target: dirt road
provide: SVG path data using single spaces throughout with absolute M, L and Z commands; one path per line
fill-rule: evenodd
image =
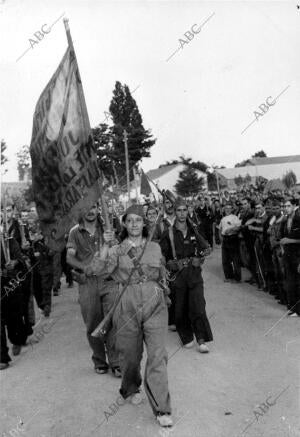
M 77 288 L 67 289 L 64 285 L 62 295 L 54 298 L 53 311 L 49 319 L 41 319 L 36 329 L 39 333 L 40 343 L 24 348 L 8 369 L 1 372 L 1 419 L 0 436 L 59 437 L 275 437 L 300 437 L 300 318 L 286 318 L 284 307 L 277 304 L 271 296 L 247 284 L 235 285 L 224 283 L 221 269 L 220 250 L 216 249 L 204 265 L 205 292 L 208 312 L 214 336 L 214 342 L 210 344 L 211 353 L 203 355 L 195 350 L 182 350 L 176 333 L 170 332 L 168 338 L 169 363 L 168 370 L 175 425 L 170 431 L 164 431 L 156 424 L 147 401 L 137 407 L 119 402 L 118 391 L 120 381 L 110 374 L 98 375 L 94 373 L 77 298 Z

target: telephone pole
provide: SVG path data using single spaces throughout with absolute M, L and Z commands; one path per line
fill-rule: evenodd
M 136 200 L 138 204 L 139 202 L 138 192 L 137 181 L 137 175 L 135 167 L 133 167 L 134 182 L 135 186 Z
M 126 130 L 124 130 L 123 136 L 124 140 L 125 154 L 126 174 L 127 182 L 128 200 L 130 204 L 130 184 L 129 171 L 129 167 L 128 148 L 128 135 Z

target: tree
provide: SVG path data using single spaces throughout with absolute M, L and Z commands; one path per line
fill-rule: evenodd
M 175 185 L 175 187 L 177 194 L 185 197 L 196 194 L 200 191 L 203 186 L 204 182 L 204 177 L 199 177 L 196 170 L 187 166 L 186 168 L 179 173 L 179 178 Z
M 251 159 L 247 159 L 239 163 L 235 164 L 234 168 L 235 166 L 235 168 L 248 166 L 249 165 L 253 165 L 251 161 Z
M 236 166 L 233 167 L 237 168 L 238 167 L 242 167 L 250 165 L 254 165 L 252 161 L 253 158 L 260 158 L 267 157 L 266 153 L 262 150 L 257 152 L 256 152 L 252 157 L 241 162 L 234 165 Z
M 289 189 L 294 186 L 297 182 L 297 178 L 295 174 L 292 170 L 290 170 L 283 176 L 282 181 L 284 185 L 285 185 L 287 189 Z
M 19 181 L 24 181 L 25 176 L 27 176 L 30 180 L 31 178 L 31 159 L 28 145 L 23 145 L 17 153 L 17 165 L 19 176 Z
M 257 152 L 253 155 L 252 154 L 252 158 L 257 158 L 255 157 L 262 158 L 267 157 L 266 153 L 262 150 Z
M 193 161 L 191 157 L 187 157 L 187 158 L 183 155 L 182 154 L 179 158 L 179 160 L 166 161 L 166 163 L 159 166 L 159 168 L 160 168 L 171 165 L 179 164 L 183 164 L 195 169 L 196 170 L 203 171 L 201 172 L 206 173 L 208 168 L 208 166 L 204 163 L 200 161 Z
M 5 141 L 2 138 L 1 143 L 1 168 L 3 168 L 7 162 L 8 160 L 5 154 L 5 152 L 7 148 Z M 3 169 L 2 172 L 2 174 L 5 174 L 7 171 L 7 169 Z
M 103 123 L 98 126 L 92 129 L 93 136 L 97 152 L 97 158 L 99 167 L 103 172 L 106 178 L 110 179 L 112 175 L 114 177 L 112 162 L 112 152 L 111 133 L 110 129 L 108 125 Z
M 116 171 L 119 177 L 124 175 L 125 171 L 124 132 L 126 129 L 128 136 L 128 145 L 129 165 L 130 169 L 144 157 L 150 157 L 150 149 L 155 143 L 157 139 L 153 139 L 151 132 L 144 128 L 142 118 L 135 100 L 133 98 L 127 85 L 123 85 L 117 81 L 113 93 L 113 97 L 109 109 L 113 123 L 110 132 L 111 145 L 109 149 L 110 159 L 114 162 Z
M 160 168 L 171 165 L 179 164 L 180 162 L 177 160 L 173 160 L 171 161 L 167 161 L 163 164 L 162 164 L 158 167 Z

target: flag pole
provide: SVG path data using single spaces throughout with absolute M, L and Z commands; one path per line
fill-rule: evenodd
M 101 204 L 102 210 L 102 214 L 105 222 L 105 226 L 106 230 L 111 230 L 107 206 L 104 198 L 103 191 L 103 187 L 102 183 L 99 178 L 98 181 L 100 193 Z M 69 23 L 69 18 L 64 18 L 63 20 L 65 28 L 68 44 L 76 60 L 76 56 L 71 35 Z M 84 106 L 85 116 L 89 126 L 90 126 L 89 121 L 87 107 L 83 90 L 81 78 L 78 63 L 76 61 L 78 78 L 80 83 L 79 88 L 82 100 Z M 94 145 L 94 140 L 93 135 L 91 135 L 92 139 L 93 147 Z M 100 246 L 99 249 L 100 251 Z
M 76 60 L 78 78 L 79 80 L 79 88 L 82 100 L 84 107 L 85 114 L 84 115 L 88 121 L 89 125 L 89 121 L 87 107 L 83 90 L 81 77 L 80 75 L 79 66 L 77 61 L 72 38 L 70 31 L 69 20 L 68 18 L 64 18 L 63 20 L 65 28 L 68 44 Z

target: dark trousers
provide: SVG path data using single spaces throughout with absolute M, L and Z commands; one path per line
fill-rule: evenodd
M 239 247 L 239 240 L 237 236 L 224 236 L 222 243 L 222 262 L 224 274 L 226 279 L 234 279 L 240 282 L 241 278 L 241 265 Z
M 33 271 L 33 290 L 36 301 L 39 308 L 44 309 L 46 305 L 51 307 L 52 298 L 53 276 L 53 256 L 46 256 L 44 257 L 40 257 L 40 263 Z
M 288 308 L 300 315 L 300 275 L 297 271 L 298 266 L 300 262 L 300 256 L 297 254 L 292 252 L 290 253 L 284 254 L 285 283 L 286 290 L 287 294 Z
M 7 337 L 12 344 L 20 346 L 26 344 L 27 332 L 23 317 L 23 302 L 22 289 L 20 286 L 6 295 L 5 294 L 2 289 L 1 294 L 0 313 L 1 321 L 1 338 L 0 361 L 2 363 L 7 363 L 12 360 L 9 355 L 9 350 L 7 344 Z M 3 282 L 0 286 L 4 286 Z
M 213 224 L 207 224 L 205 227 L 205 237 L 211 247 L 213 247 Z
M 59 252 L 55 252 L 53 256 L 53 287 L 55 290 L 59 290 L 61 285 L 60 278 L 61 280 L 62 270 L 61 257 L 61 253 Z
M 175 317 L 176 329 L 183 344 L 187 344 L 193 340 L 193 334 L 195 334 L 196 340 L 212 341 L 213 337 L 208 319 L 206 313 L 206 304 L 204 296 L 203 281 L 200 267 L 194 267 L 190 265 L 189 266 L 181 270 L 174 282 L 174 287 L 176 295 L 175 310 Z
M 33 332 L 32 325 L 33 327 L 34 323 L 30 314 L 30 301 L 32 290 L 32 273 L 29 273 L 26 278 L 23 282 L 21 286 L 22 290 L 23 302 L 23 315 L 26 328 L 28 336 L 29 334 L 30 336 Z
M 275 295 L 279 297 L 280 301 L 285 304 L 287 303 L 287 299 L 286 292 L 284 288 L 284 282 L 283 284 L 284 276 L 283 259 L 281 253 L 280 247 L 274 247 L 272 251 L 272 259 L 274 274 L 274 281 Z

